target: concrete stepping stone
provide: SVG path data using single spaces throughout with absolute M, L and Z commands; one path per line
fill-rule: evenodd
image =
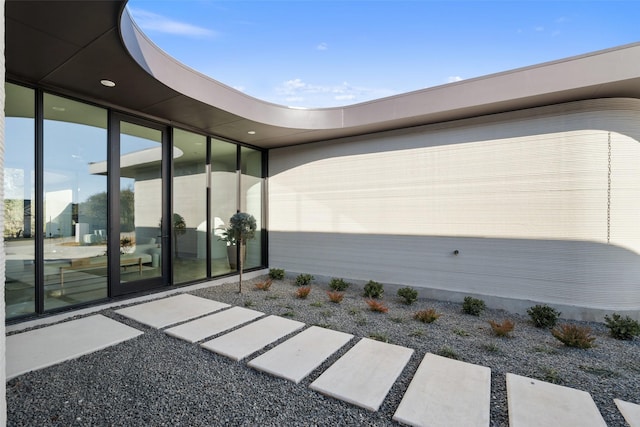
M 640 427 L 640 405 L 628 402 L 618 399 L 613 399 L 616 405 L 630 427 Z
M 185 321 L 229 307 L 231 305 L 188 294 L 180 294 L 178 295 L 152 301 L 117 310 L 116 313 L 144 324 L 159 329 L 171 325 Z
M 459 361 L 427 353 L 418 368 L 401 402 L 394 415 L 393 420 L 412 426 L 421 426 L 442 427 L 447 426 L 488 427 L 490 423 L 490 404 L 491 372 L 490 368 Z
M 250 361 L 248 366 L 294 382 L 298 383 L 324 362 L 329 357 L 347 343 L 354 336 L 349 334 L 315 326 L 311 327 L 303 331 L 260 356 Z
M 304 323 L 281 317 L 271 315 L 209 341 L 200 345 L 206 349 L 238 361 L 261 349 L 266 346 L 279 339 L 304 327 Z
M 163 331 L 167 334 L 186 341 L 193 343 L 218 334 L 235 327 L 253 320 L 264 315 L 264 313 L 257 311 L 241 307 L 233 307 L 228 309 L 170 328 Z
M 28 372 L 50 366 L 94 352 L 136 337 L 144 333 L 143 332 L 101 315 L 91 316 L 53 325 L 30 331 L 16 334 L 6 337 L 6 376 L 7 380 Z
M 509 420 L 510 427 L 555 426 L 606 427 L 606 424 L 589 393 L 584 391 L 545 382 L 513 374 L 506 373 Z
M 405 367 L 414 351 L 408 348 L 364 338 L 332 365 L 310 385 L 311 389 L 372 411 L 377 411 L 397 378 Z

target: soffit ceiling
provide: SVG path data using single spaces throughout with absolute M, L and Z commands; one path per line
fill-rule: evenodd
M 6 1 L 5 6 L 6 33 L 5 44 L 7 78 L 41 87 L 168 123 L 263 148 L 273 148 L 479 116 L 585 99 L 616 97 L 640 98 L 640 43 L 595 53 L 408 93 L 345 107 L 322 109 L 293 109 L 268 103 L 245 95 L 178 63 L 152 44 L 131 21 L 124 9 L 127 0 L 106 1 Z M 116 88 L 107 88 L 98 83 L 105 78 L 117 82 Z

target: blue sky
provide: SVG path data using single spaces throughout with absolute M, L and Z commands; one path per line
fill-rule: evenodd
M 140 27 L 162 49 L 185 64 L 229 86 L 266 101 L 296 107 L 329 107 L 346 105 L 559 59 L 640 41 L 640 0 L 613 1 L 543 0 L 516 1 L 354 0 L 348 1 L 312 0 L 247 1 L 241 0 L 130 0 L 128 6 Z

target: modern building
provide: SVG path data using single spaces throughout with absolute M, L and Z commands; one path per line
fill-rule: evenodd
M 135 25 L 125 7 L 126 0 L 107 1 L 6 2 L 6 62 L 4 150 L 4 251 L 6 319 L 13 321 L 236 273 L 235 248 L 229 250 L 221 235 L 231 215 L 240 210 L 253 214 L 258 222 L 258 236 L 248 243 L 246 269 L 277 267 L 292 272 L 413 286 L 425 296 L 459 301 L 466 295 L 481 296 L 491 306 L 521 311 L 536 302 L 554 305 L 567 317 L 596 320 L 613 311 L 640 318 L 640 43 L 339 108 L 297 109 L 271 104 L 248 96 L 180 64 L 156 47 Z

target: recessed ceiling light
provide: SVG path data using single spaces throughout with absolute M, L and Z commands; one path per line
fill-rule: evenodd
M 66 111 L 66 108 L 62 107 L 55 106 L 51 108 L 55 111 L 62 112 Z
M 115 87 L 116 85 L 116 83 L 112 81 L 107 79 L 104 79 L 100 81 L 101 84 L 106 87 Z
M 252 130 L 247 132 L 249 133 L 247 134 L 253 135 L 257 134 L 255 133 L 257 132 Z

